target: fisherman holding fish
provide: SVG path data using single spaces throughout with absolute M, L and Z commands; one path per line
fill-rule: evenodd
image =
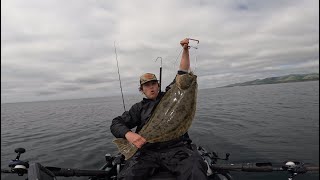
M 155 75 L 151 73 L 145 73 L 140 78 L 140 90 L 145 96 L 142 101 L 135 104 L 127 111 L 120 116 L 114 118 L 110 127 L 112 133 L 117 139 L 114 141 L 117 145 L 120 151 L 125 157 L 127 161 L 124 167 L 118 176 L 118 179 L 125 180 L 138 180 L 147 179 L 147 177 L 152 176 L 154 169 L 161 168 L 165 168 L 173 174 L 179 180 L 203 180 L 207 179 L 207 165 L 199 154 L 197 150 L 193 148 L 187 131 L 190 126 L 195 114 L 196 106 L 197 85 L 196 76 L 189 72 L 190 67 L 189 48 L 189 39 L 185 38 L 179 42 L 183 48 L 179 70 L 173 82 L 166 88 L 166 92 L 159 92 L 160 86 L 158 81 Z M 130 130 L 136 128 L 135 132 Z

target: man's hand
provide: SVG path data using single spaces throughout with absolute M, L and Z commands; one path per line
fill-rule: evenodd
M 133 144 L 138 148 L 140 148 L 146 143 L 146 139 L 139 135 L 140 134 L 138 134 L 130 131 L 126 133 L 125 136 L 128 141 Z
M 190 39 L 186 38 L 180 41 L 181 46 L 185 49 L 188 49 L 189 40 Z
M 189 53 L 189 49 L 188 51 L 189 47 L 188 45 L 189 43 L 189 38 L 186 38 L 182 40 L 181 39 L 180 43 L 183 48 L 183 52 L 181 58 L 179 69 L 180 70 L 187 72 L 189 71 L 190 67 L 190 62 Z

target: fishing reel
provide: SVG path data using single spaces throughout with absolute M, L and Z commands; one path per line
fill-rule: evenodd
M 225 158 L 222 158 L 218 156 L 215 152 L 208 152 L 202 147 L 200 146 L 196 149 L 202 153 L 199 153 L 209 157 L 211 159 L 215 161 L 219 159 L 219 160 L 223 160 L 228 161 L 229 159 L 230 153 L 226 153 L 225 156 Z
M 304 164 L 296 161 L 287 161 L 282 167 L 282 169 L 288 171 L 290 175 L 289 174 L 288 180 L 292 180 L 293 178 L 299 174 L 303 174 L 307 172 L 307 170 L 305 166 L 304 168 Z
M 125 159 L 124 155 L 120 154 L 113 156 L 110 154 L 105 154 L 105 157 L 106 163 L 103 167 L 102 169 L 105 169 L 107 171 L 111 171 L 115 172 L 115 175 L 111 176 L 110 179 L 111 180 L 116 180 L 117 178 L 116 174 L 117 176 L 120 173 L 121 169 L 121 168 L 124 164 Z M 95 180 L 92 176 L 90 180 Z
M 25 161 L 19 160 L 21 154 L 25 153 L 27 151 L 23 148 L 17 148 L 16 150 L 15 148 L 15 153 L 16 151 L 17 155 L 15 159 L 10 161 L 9 164 L 10 169 L 11 167 L 11 171 L 12 173 L 16 173 L 20 176 L 24 176 L 23 175 L 28 172 L 29 165 L 28 161 Z

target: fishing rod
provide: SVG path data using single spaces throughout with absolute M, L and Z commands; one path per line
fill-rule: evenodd
M 29 166 L 29 161 L 23 161 L 19 159 L 21 154 L 25 152 L 25 148 L 18 148 L 14 150 L 18 154 L 15 159 L 10 161 L 8 167 L 9 165 L 10 169 L 1 169 L 1 173 L 6 173 L 17 174 L 18 176 L 22 176 L 25 174 L 29 175 L 28 176 L 27 180 L 56 180 L 56 176 L 71 177 L 75 176 L 80 177 L 80 176 L 97 177 L 110 177 L 110 172 L 112 171 L 101 170 L 103 169 L 97 170 L 78 169 L 64 168 L 56 167 L 44 166 L 39 163 L 33 163 Z M 108 163 L 104 166 L 110 166 L 113 164 Z M 107 154 L 106 156 L 106 161 L 107 159 Z
M 198 150 L 198 151 L 208 164 L 210 171 L 207 171 L 213 174 L 221 174 L 225 175 L 228 180 L 234 180 L 232 179 L 234 178 L 230 177 L 229 171 L 255 172 L 275 172 L 279 171 L 288 172 L 289 176 L 288 175 L 288 180 L 293 180 L 293 178 L 299 174 L 304 174 L 308 172 L 318 172 L 319 174 L 319 166 L 310 166 L 298 161 L 287 161 L 274 165 L 270 162 L 247 163 L 229 164 L 217 164 L 217 160 L 221 160 L 228 161 L 229 159 L 230 154 L 228 153 L 227 152 L 225 158 L 221 158 L 214 152 L 209 152 L 204 148 L 200 146 L 199 145 Z
M 123 103 L 124 111 L 126 111 L 124 99 L 122 88 L 121 80 L 120 75 L 119 64 L 118 63 L 117 54 L 115 42 L 114 43 L 115 52 L 117 64 L 118 74 L 120 85 L 121 92 L 122 98 Z
M 159 83 L 160 89 L 159 90 L 161 93 L 161 89 L 162 75 L 162 57 L 157 57 L 157 60 L 156 58 L 155 62 L 160 58 L 161 62 L 160 66 L 160 70 L 159 81 L 160 81 Z
M 224 165 L 213 164 L 210 166 L 213 171 L 218 171 L 216 172 L 228 170 L 229 171 L 235 171 L 254 172 L 268 172 L 283 171 L 287 171 L 289 174 L 288 180 L 292 180 L 293 178 L 299 174 L 303 174 L 308 172 L 311 171 L 319 171 L 319 167 L 317 167 L 307 166 L 300 162 L 294 161 L 288 161 L 283 164 L 284 165 L 277 166 L 271 165 L 273 164 L 269 162 L 259 163 L 251 163 L 231 164 L 222 164 Z

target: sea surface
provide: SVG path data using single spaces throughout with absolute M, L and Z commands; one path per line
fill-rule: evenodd
M 226 153 L 231 153 L 229 163 L 267 162 L 280 163 L 289 160 L 300 161 L 313 165 L 319 166 L 319 81 L 277 84 L 223 88 L 205 89 L 199 90 L 196 115 L 189 132 L 193 142 L 204 147 L 210 151 L 214 151 L 224 158 Z M 26 153 L 22 154 L 20 159 L 32 162 L 38 162 L 46 166 L 56 166 L 65 168 L 96 169 L 104 164 L 104 157 L 105 153 L 117 154 L 116 146 L 112 143 L 113 137 L 109 129 L 112 119 L 123 113 L 123 107 L 121 97 L 113 97 L 37 102 L 30 102 L 1 104 L 1 169 L 6 168 L 9 161 L 16 157 L 15 148 L 22 147 L 26 149 Z M 257 173 L 244 173 L 236 172 L 232 174 L 235 180 L 254 180 L 283 180 L 287 179 L 287 172 Z M 140 101 L 142 96 L 125 96 L 125 100 L 127 109 L 136 102 Z M 296 180 L 304 179 L 311 180 L 319 179 L 319 173 L 310 173 L 297 176 Z M 1 174 L 1 180 L 14 180 L 25 179 L 26 175 L 22 177 Z M 58 177 L 58 180 L 84 180 L 87 178 L 75 177 Z

